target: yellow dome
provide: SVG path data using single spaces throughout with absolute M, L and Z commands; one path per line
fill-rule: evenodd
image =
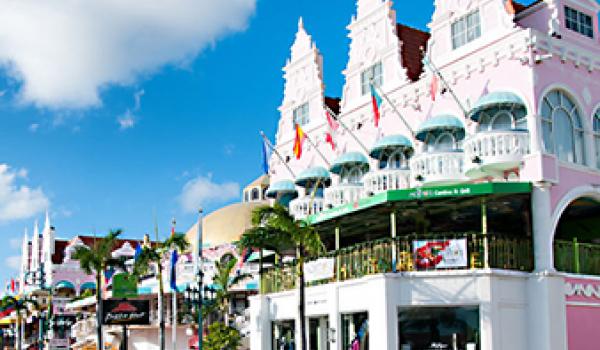
M 255 202 L 235 203 L 217 210 L 207 215 L 203 220 L 203 244 L 213 246 L 234 242 L 238 240 L 246 229 L 251 228 L 251 216 L 254 209 L 261 206 L 268 205 L 268 202 L 264 201 L 262 202 Z M 197 224 L 195 224 L 186 232 L 186 237 L 193 247 L 197 245 Z

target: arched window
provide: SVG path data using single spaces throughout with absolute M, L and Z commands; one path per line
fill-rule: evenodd
M 249 197 L 248 192 L 245 191 L 244 194 L 244 200 L 245 202 L 249 202 Z
M 438 151 L 450 151 L 454 149 L 455 139 L 453 135 L 449 133 L 443 133 L 437 137 L 435 144 L 435 150 Z
M 595 143 L 596 159 L 596 165 L 600 170 L 600 106 L 596 111 L 593 117 L 593 126 Z
M 253 188 L 251 193 L 251 197 L 252 201 L 256 201 L 260 199 L 260 192 L 258 188 Z
M 543 145 L 546 152 L 555 154 L 559 160 L 581 164 L 585 164 L 584 138 L 583 127 L 579 111 L 575 103 L 564 92 L 557 90 L 553 90 L 544 96 L 541 109 L 542 119 Z
M 408 169 L 408 164 L 407 157 L 405 154 L 403 149 L 397 149 L 399 150 L 383 152 L 379 161 L 379 169 Z
M 526 130 L 527 128 L 526 110 L 522 108 L 511 109 L 505 108 L 491 108 L 481 113 L 478 126 L 478 131 L 507 130 L 519 129 Z
M 363 173 L 363 171 L 359 168 L 361 167 L 354 167 L 350 168 L 346 168 L 340 173 L 341 181 L 344 184 L 360 184 L 362 179 Z

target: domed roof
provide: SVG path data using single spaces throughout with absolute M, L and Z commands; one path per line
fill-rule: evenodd
M 282 180 L 274 183 L 270 185 L 265 195 L 269 198 L 276 198 L 277 194 L 284 193 L 297 193 L 296 187 L 293 181 L 291 180 Z
M 331 180 L 330 175 L 328 170 L 321 166 L 318 166 L 306 169 L 299 174 L 296 179 L 295 182 L 298 186 L 305 187 L 308 181 L 313 181 L 320 180 L 326 186 L 330 185 Z
M 268 205 L 268 202 L 253 202 L 235 203 L 219 209 L 207 215 L 203 219 L 203 225 L 202 229 L 203 239 L 203 245 L 207 245 L 214 246 L 233 242 L 237 241 L 245 230 L 251 227 L 251 221 L 252 211 L 258 207 Z M 186 236 L 192 246 L 197 246 L 197 222 L 187 231 Z
M 368 171 L 369 167 L 369 161 L 367 157 L 363 154 L 359 152 L 349 152 L 343 154 L 336 159 L 332 165 L 330 170 L 332 173 L 339 174 L 344 166 L 353 166 L 358 165 L 364 168 L 365 171 Z
M 264 174 L 257 178 L 249 184 L 244 188 L 245 190 L 250 189 L 257 187 L 265 188 L 269 186 L 269 180 L 270 180 L 269 176 Z
M 416 138 L 421 141 L 425 141 L 426 137 L 429 132 L 452 131 L 458 132 L 458 138 L 460 139 L 464 138 L 464 126 L 461 120 L 453 115 L 445 114 L 432 117 L 422 123 L 419 127 L 416 133 Z
M 496 91 L 488 94 L 480 98 L 477 102 L 472 110 L 470 111 L 469 116 L 473 121 L 478 121 L 482 111 L 490 107 L 497 106 L 503 106 L 515 108 L 519 108 L 526 109 L 526 106 L 522 99 L 517 95 L 515 93 L 503 91 Z
M 409 148 L 413 148 L 412 142 L 408 138 L 403 135 L 397 134 L 386 136 L 377 141 L 370 151 L 370 156 L 374 158 L 378 158 L 384 150 L 389 149 L 394 149 L 403 148 L 407 149 Z

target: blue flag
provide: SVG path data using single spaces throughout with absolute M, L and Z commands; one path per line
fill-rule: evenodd
M 135 250 L 134 256 L 134 260 L 138 261 L 137 260 L 141 254 L 142 252 L 142 248 L 140 243 L 138 241 L 138 243 Z
M 269 164 L 270 154 L 271 152 L 268 144 L 267 143 L 266 139 L 264 139 L 263 142 L 262 152 L 263 158 L 263 163 L 262 165 L 264 173 L 268 175 L 269 173 Z
M 176 266 L 178 258 L 177 250 L 173 250 L 172 252 L 170 266 L 170 286 L 172 291 L 177 292 L 176 273 Z

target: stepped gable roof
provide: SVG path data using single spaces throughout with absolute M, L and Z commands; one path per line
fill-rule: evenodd
M 336 115 L 339 114 L 340 110 L 340 108 L 341 98 L 333 97 L 329 97 L 325 96 L 325 103 Z
M 53 264 L 62 264 L 64 259 L 65 253 L 66 248 L 72 240 L 55 239 L 55 246 L 54 253 L 52 256 L 52 260 Z M 125 239 L 118 239 L 115 248 L 115 250 L 119 248 L 127 242 L 134 248 L 139 243 L 143 243 L 143 240 Z M 93 246 L 94 241 L 98 240 L 103 237 L 85 236 L 79 235 L 75 238 L 79 238 L 85 245 L 89 247 Z M 156 242 L 152 242 L 153 246 Z
M 427 49 L 427 42 L 431 36 L 430 33 L 426 32 L 398 23 L 397 26 L 397 35 L 402 44 L 401 56 L 402 66 L 406 69 L 408 78 L 412 81 L 417 81 L 424 69 L 422 60 L 423 56 L 421 49 Z

